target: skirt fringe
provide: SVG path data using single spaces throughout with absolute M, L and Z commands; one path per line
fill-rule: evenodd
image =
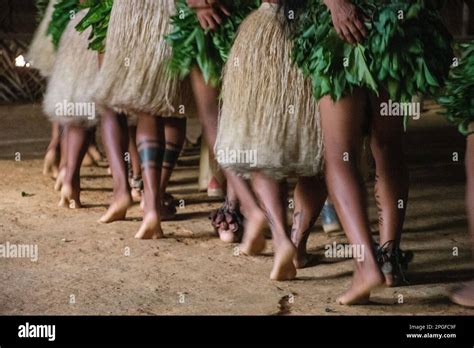
M 170 18 L 175 10 L 174 0 L 142 0 L 138 1 L 122 0 L 115 0 L 113 6 L 107 34 L 105 55 L 102 67 L 94 89 L 98 103 L 109 107 L 148 113 L 158 116 L 172 116 L 183 117 L 190 113 L 192 94 L 189 81 L 181 82 L 169 72 L 168 61 L 171 56 L 171 48 L 164 38 L 171 30 Z
M 84 127 L 94 126 L 97 122 L 98 117 L 97 115 L 98 111 L 93 100 L 93 92 L 92 87 L 98 75 L 98 64 L 97 53 L 87 49 L 88 45 L 88 37 L 90 30 L 83 33 L 78 33 L 75 29 L 75 27 L 85 14 L 85 11 L 80 11 L 71 21 L 65 31 L 61 39 L 57 54 L 56 62 L 53 69 L 47 88 L 43 104 L 43 108 L 45 113 L 52 122 L 58 122 L 63 125 L 66 124 L 71 124 Z
M 44 16 L 40 23 L 40 24 L 35 33 L 26 56 L 26 60 L 29 61 L 32 67 L 38 70 L 43 77 L 50 77 L 54 64 L 56 55 L 55 49 L 50 36 L 47 33 L 49 22 L 51 21 L 54 9 L 54 6 L 59 0 L 50 0 Z
M 222 103 L 216 147 L 216 158 L 221 166 L 246 177 L 253 171 L 258 170 L 278 180 L 291 176 L 314 176 L 322 172 L 323 145 L 318 103 L 312 96 L 311 82 L 302 75 L 291 59 L 292 42 L 283 26 L 275 5 L 264 3 L 259 9 L 250 15 L 241 25 L 224 72 L 222 95 Z

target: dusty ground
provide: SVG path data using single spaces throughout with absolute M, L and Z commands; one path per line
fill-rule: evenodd
M 106 207 L 111 194 L 111 182 L 104 167 L 83 169 L 83 201 L 87 208 L 80 211 L 67 211 L 57 208 L 58 194 L 52 190 L 53 181 L 41 175 L 42 156 L 47 144 L 49 127 L 36 106 L 0 106 L 0 243 L 37 244 L 39 248 L 39 259 L 36 263 L 23 259 L 0 259 L 0 314 L 114 314 L 137 315 L 170 314 L 313 314 L 321 315 L 346 314 L 442 315 L 447 314 L 473 315 L 474 311 L 451 305 L 445 294 L 453 284 L 473 277 L 464 208 L 463 139 L 439 117 L 426 116 L 411 125 L 408 135 L 412 188 L 403 244 L 403 248 L 413 250 L 416 256 L 408 274 L 412 286 L 375 291 L 372 305 L 363 307 L 342 307 L 335 304 L 335 298 L 350 285 L 351 261 L 330 262 L 322 260 L 318 266 L 299 271 L 297 281 L 282 283 L 268 280 L 272 262 L 270 242 L 266 256 L 251 258 L 234 255 L 234 246 L 222 244 L 213 234 L 207 219 L 208 212 L 220 204 L 197 192 L 197 151 L 184 157 L 174 176 L 170 191 L 185 202 L 185 207 L 179 211 L 179 221 L 163 223 L 167 238 L 159 241 L 137 241 L 133 236 L 140 224 L 140 212 L 137 206 L 133 208 L 127 221 L 104 226 L 96 223 Z M 310 250 L 323 258 L 323 246 L 336 238 L 326 236 L 318 225 L 310 239 Z M 452 162 L 453 152 L 460 152 L 460 162 Z M 21 153 L 21 161 L 14 161 L 16 152 Z M 376 221 L 371 201 L 371 221 Z M 453 256 L 454 247 L 459 248 L 459 256 Z M 403 304 L 398 303 L 399 295 L 403 295 Z

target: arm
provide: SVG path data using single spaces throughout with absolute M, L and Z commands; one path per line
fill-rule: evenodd
M 327 6 L 331 13 L 333 24 L 336 31 L 343 40 L 351 44 L 355 44 L 361 42 L 366 35 L 368 34 L 357 8 L 350 0 L 324 0 L 325 5 Z
M 226 7 L 217 0 L 187 0 L 188 7 L 195 9 L 200 24 L 203 29 L 209 29 L 214 30 L 220 25 L 222 21 L 222 17 L 221 13 L 227 16 L 231 15 L 230 14 Z

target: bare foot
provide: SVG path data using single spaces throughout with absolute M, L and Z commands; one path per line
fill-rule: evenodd
M 95 162 L 99 162 L 103 160 L 102 156 L 98 149 L 96 145 L 90 145 L 87 151 L 87 152 L 90 156 Z
M 240 252 L 245 255 L 249 255 L 249 256 L 261 254 L 265 248 L 266 242 L 264 231 L 267 225 L 265 215 L 260 213 L 250 216 L 245 222 L 245 227 L 244 231 L 243 240 L 239 247 Z
M 295 279 L 297 271 L 293 263 L 293 260 L 296 254 L 296 249 L 293 244 L 289 241 L 285 241 L 283 244 L 275 248 L 274 265 L 270 277 L 271 280 L 282 281 Z
M 57 165 L 56 163 L 57 155 L 55 149 L 51 149 L 47 151 L 47 152 L 44 159 L 43 174 L 44 176 L 48 176 L 53 178 L 56 179 L 58 175 L 59 170 Z
M 62 188 L 63 184 L 66 174 L 66 168 L 62 168 L 59 172 L 57 176 L 56 181 L 54 186 L 54 190 L 60 192 Z
M 122 220 L 125 220 L 126 214 L 128 209 L 133 203 L 132 199 L 130 195 L 123 195 L 122 197 L 113 200 L 106 213 L 99 219 L 99 223 L 104 223 L 104 224 Z
M 356 264 L 352 284 L 350 289 L 336 300 L 340 305 L 356 305 L 367 304 L 370 299 L 370 294 L 372 290 L 382 285 L 385 280 L 378 267 L 376 264 L 371 266 L 367 264 L 363 269 L 360 264 Z
M 155 213 L 150 213 L 145 215 L 143 219 L 142 224 L 138 232 L 135 236 L 136 239 L 159 239 L 164 237 L 164 236 L 159 219 Z
M 456 290 L 452 292 L 449 296 L 452 302 L 461 306 L 467 307 L 470 308 L 474 308 L 474 281 L 471 281 L 461 288 Z
M 61 191 L 61 198 L 59 203 L 58 206 L 63 208 L 72 209 L 78 209 L 82 208 L 81 201 L 80 203 L 79 191 L 72 188 L 72 186 L 68 185 L 63 185 Z

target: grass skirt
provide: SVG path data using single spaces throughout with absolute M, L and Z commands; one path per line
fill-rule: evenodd
M 223 5 L 231 12 L 231 16 L 223 16 L 223 20 L 216 30 L 204 30 L 201 26 L 194 10 L 188 7 L 186 0 L 176 0 L 177 12 L 172 18 L 173 32 L 166 37 L 172 47 L 173 51 L 170 67 L 171 71 L 182 79 L 188 76 L 191 70 L 194 66 L 198 66 L 202 73 L 206 82 L 215 87 L 220 83 L 222 70 L 236 36 L 238 27 L 247 15 L 258 7 L 260 0 L 226 0 L 222 1 Z
M 224 71 L 222 95 L 222 105 L 215 151 L 217 160 L 221 166 L 247 177 L 251 171 L 258 170 L 278 180 L 290 176 L 313 176 L 321 172 L 323 151 L 321 127 L 317 101 L 313 98 L 311 84 L 291 61 L 292 44 L 281 22 L 282 18 L 277 13 L 277 6 L 265 3 L 247 18 L 241 25 Z
M 113 6 L 107 34 L 105 55 L 95 90 L 96 98 L 99 103 L 114 108 L 148 113 L 158 116 L 173 116 L 182 117 L 189 113 L 188 107 L 192 99 L 192 94 L 188 79 L 182 83 L 178 78 L 171 75 L 169 71 L 167 62 L 171 56 L 171 48 L 165 40 L 165 36 L 170 32 L 171 28 L 170 18 L 175 12 L 174 0 L 142 0 L 138 1 L 122 0 L 115 0 Z
M 93 51 L 87 49 L 88 43 L 88 33 L 78 33 L 74 28 L 86 13 L 82 10 L 68 25 L 60 41 L 55 64 L 48 84 L 46 93 L 43 104 L 43 109 L 51 121 L 56 121 L 63 125 L 70 124 L 86 127 L 96 125 L 98 117 L 96 108 L 93 102 L 92 87 L 98 74 L 98 63 L 97 54 Z
M 51 21 L 54 7 L 58 0 L 51 0 L 49 3 L 44 16 L 41 21 L 34 35 L 32 42 L 26 55 L 26 60 L 30 62 L 32 67 L 40 71 L 41 75 L 44 77 L 49 77 L 52 71 L 55 59 L 55 49 L 50 37 L 47 34 L 49 22 Z

